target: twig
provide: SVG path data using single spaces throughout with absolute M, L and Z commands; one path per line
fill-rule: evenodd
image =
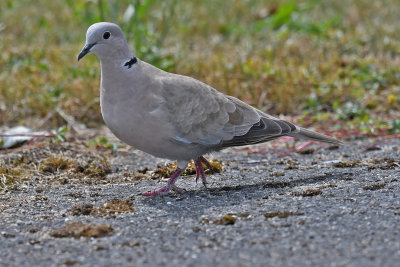
M 301 151 L 308 146 L 315 143 L 314 141 L 309 141 L 305 143 L 300 145 L 297 149 L 296 147 L 295 149 L 297 152 Z
M 77 122 L 73 116 L 69 115 L 62 110 L 61 108 L 57 107 L 55 111 L 66 121 L 71 129 L 78 134 L 78 135 L 82 133 L 82 131 L 86 129 L 85 125 Z
M 43 137 L 53 137 L 56 135 L 51 133 L 45 134 L 1 134 L 0 132 L 0 137 L 13 137 L 22 136 L 38 138 Z

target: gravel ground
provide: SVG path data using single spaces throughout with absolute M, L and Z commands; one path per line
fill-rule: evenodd
M 157 163 L 165 162 L 132 149 L 121 149 L 117 151 L 87 149 L 82 143 L 74 142 L 57 145 L 40 144 L 0 154 L 0 161 L 3 167 L 12 164 L 32 169 L 22 172 L 26 178 L 8 184 L 0 194 L 0 265 L 5 266 L 53 266 L 57 265 L 102 266 L 271 266 L 397 266 L 400 259 L 400 140 L 371 140 L 353 141 L 340 148 L 326 147 L 304 154 L 260 146 L 249 149 L 228 150 L 211 155 L 223 162 L 223 172 L 208 176 L 209 189 L 205 190 L 200 183 L 196 184 L 193 175 L 178 179 L 178 185 L 188 190 L 181 194 L 172 193 L 162 197 L 142 197 L 141 193 L 160 187 L 165 181 L 151 177 Z M 68 164 L 57 163 L 55 168 L 45 162 L 47 158 L 66 157 Z M 111 167 L 101 166 L 102 162 L 111 162 Z M 10 173 L 3 170 L 3 179 Z M 108 206 L 113 200 L 118 206 Z M 93 166 L 94 172 L 86 171 Z

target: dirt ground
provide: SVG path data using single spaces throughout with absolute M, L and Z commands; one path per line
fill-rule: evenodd
M 0 266 L 52 266 L 56 265 L 103 266 L 117 265 L 142 266 L 302 266 L 397 266 L 400 255 L 400 139 L 366 139 L 350 141 L 342 147 L 313 145 L 297 153 L 286 147 L 268 144 L 250 148 L 230 149 L 208 156 L 222 164 L 222 171 L 208 175 L 208 191 L 190 175 L 180 178 L 176 184 L 187 189 L 183 194 L 173 193 L 160 197 L 143 197 L 142 193 L 163 186 L 168 170 L 164 161 L 130 148 L 120 148 L 115 151 L 104 148 L 87 147 L 87 140 L 74 139 L 61 143 L 40 142 L 0 153 Z

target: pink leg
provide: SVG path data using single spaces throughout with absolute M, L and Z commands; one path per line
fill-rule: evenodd
M 195 159 L 196 175 L 196 184 L 197 182 L 199 177 L 201 177 L 203 185 L 206 187 L 206 183 L 207 184 L 205 175 L 204 170 L 203 163 L 208 169 L 212 170 L 213 168 L 209 162 L 202 156 L 200 156 L 196 161 Z
M 177 168 L 171 176 L 168 181 L 166 185 L 161 188 L 157 190 L 151 191 L 144 193 L 144 196 L 152 196 L 163 195 L 167 194 L 170 190 L 173 190 L 177 192 L 181 192 L 184 190 L 174 185 L 175 182 L 179 176 L 183 171 L 182 169 L 178 168 Z
M 200 178 L 200 173 L 201 163 L 199 163 L 196 159 L 194 162 L 196 170 L 196 184 L 198 181 L 199 176 Z
M 206 165 L 208 169 L 213 170 L 213 168 L 211 164 L 202 156 L 201 155 L 198 159 L 204 164 Z

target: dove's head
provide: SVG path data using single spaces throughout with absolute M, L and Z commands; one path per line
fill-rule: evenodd
M 110 58 L 127 58 L 132 56 L 124 34 L 119 26 L 113 23 L 105 22 L 101 22 L 91 25 L 88 29 L 86 35 L 86 43 L 81 51 L 78 56 L 78 61 L 82 58 L 87 54 L 92 53 L 96 55 L 100 60 Z

